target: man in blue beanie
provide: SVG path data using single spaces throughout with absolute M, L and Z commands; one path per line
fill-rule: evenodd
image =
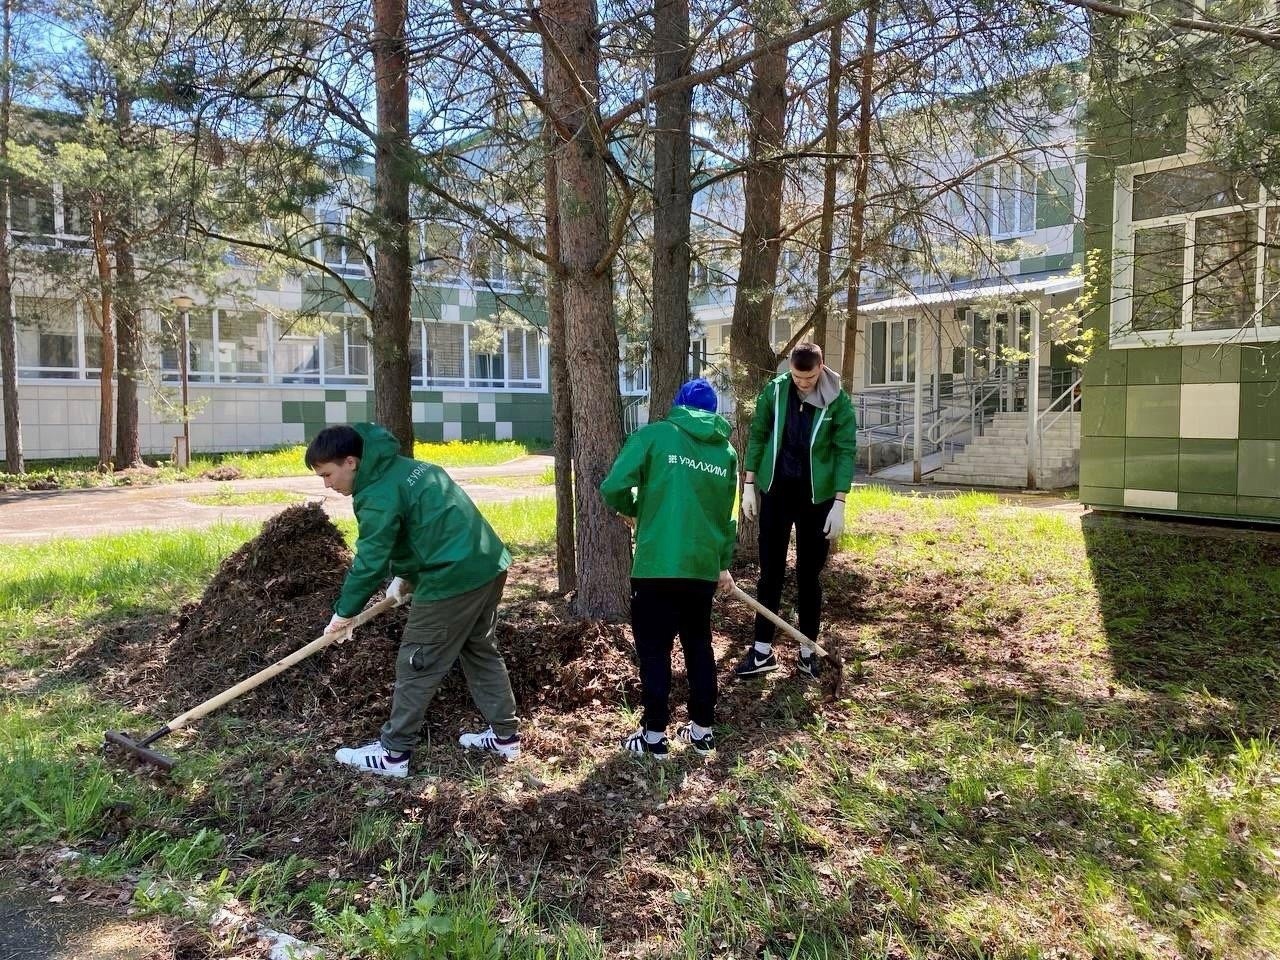
M 666 760 L 669 744 L 665 731 L 670 719 L 671 655 L 677 633 L 683 649 L 689 688 L 688 722 L 678 728 L 677 738 L 702 756 L 715 751 L 713 728 L 717 695 L 715 660 L 711 640 L 711 612 L 714 595 L 730 591 L 734 584 L 728 569 L 736 540 L 737 456 L 729 442 L 730 424 L 716 413 L 716 392 L 706 380 L 696 379 L 683 385 L 668 416 L 631 434 L 600 489 L 606 503 L 625 518 L 634 518 L 635 544 L 632 573 L 631 619 L 640 673 L 644 712 L 641 727 L 621 742 L 626 753 Z

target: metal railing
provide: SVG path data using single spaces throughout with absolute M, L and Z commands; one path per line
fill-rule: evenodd
M 1050 429 L 1065 416 L 1068 427 L 1068 445 L 1074 449 L 1078 444 L 1079 418 L 1076 414 L 1080 411 L 1080 390 L 1083 380 L 1083 374 L 1072 371 L 1062 371 L 1074 376 L 1068 385 L 1058 393 L 1053 394 L 1045 411 L 1036 417 L 1036 486 L 1039 486 L 1044 472 L 1044 442 Z

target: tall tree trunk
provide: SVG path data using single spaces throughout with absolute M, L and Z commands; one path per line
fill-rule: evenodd
M 111 236 L 115 269 L 114 320 L 116 331 L 116 429 L 115 468 L 120 469 L 142 464 L 139 431 L 138 385 L 142 372 L 142 343 L 141 314 L 130 231 L 131 219 L 126 206 L 116 216 Z M 132 120 L 132 93 L 118 81 L 115 85 L 117 99 L 115 121 L 116 135 L 121 149 L 126 147 Z
M 744 220 L 730 339 L 734 387 L 737 402 L 733 441 L 741 456 L 744 451 L 755 399 L 764 383 L 775 373 L 776 357 L 770 334 L 775 287 L 781 248 L 781 222 L 784 164 L 779 158 L 784 136 L 787 52 L 786 48 L 762 54 L 753 63 L 753 77 L 749 92 L 750 141 L 744 188 L 745 197 Z M 743 556 L 753 556 L 756 550 L 756 524 L 744 522 L 739 525 L 738 545 Z M 756 43 L 763 44 L 768 38 L 760 33 Z
M 824 146 L 826 154 L 817 269 L 817 300 L 815 305 L 813 339 L 823 350 L 825 354 L 829 353 L 829 307 L 835 291 L 831 281 L 831 268 L 834 239 L 836 189 L 839 164 L 836 158 L 839 111 L 839 93 L 841 78 L 842 39 L 843 23 L 832 29 L 829 41 L 829 70 L 827 90 L 827 121 Z
M 404 454 L 412 455 L 414 443 L 410 386 L 411 376 L 409 349 L 411 290 L 409 188 L 412 172 L 412 154 L 409 141 L 408 55 L 405 35 L 407 0 L 373 0 L 374 29 L 371 47 L 375 76 L 378 130 L 375 148 L 374 222 L 376 262 L 371 322 L 374 359 L 374 418 L 395 435 Z
M 548 261 L 546 296 L 550 361 L 550 383 L 552 408 L 556 515 L 556 565 L 559 591 L 564 595 L 576 589 L 574 502 L 573 477 L 573 418 L 566 355 L 566 321 L 564 309 L 557 187 L 557 170 L 554 138 L 548 125 L 545 171 L 545 204 L 546 250 Z
M 16 329 L 11 282 L 10 241 L 11 236 L 9 158 L 8 148 L 12 94 L 12 1 L 3 0 L 3 17 L 0 32 L 0 373 L 3 377 L 3 405 L 5 440 L 5 460 L 7 473 L 18 474 L 24 473 L 16 367 Z
M 654 196 L 653 301 L 650 384 L 648 414 L 651 422 L 665 416 L 687 372 L 690 349 L 690 311 L 689 306 L 691 183 L 691 87 L 659 97 L 656 104 L 656 127 L 654 135 Z M 655 84 L 660 86 L 679 79 L 690 70 L 690 17 L 688 0 L 657 0 L 654 11 Z
M 577 413 L 574 434 L 574 467 L 578 577 L 575 610 L 582 616 L 621 620 L 628 614 L 630 539 L 628 527 L 606 507 L 598 490 L 622 443 L 622 415 L 618 376 L 618 339 L 612 311 L 611 280 L 606 259 L 609 243 L 605 155 L 597 137 L 599 114 L 599 39 L 594 0 L 545 0 L 542 11 L 550 40 L 559 51 L 544 64 L 548 98 L 559 131 L 556 164 L 562 262 L 564 266 L 563 300 L 567 324 L 566 344 L 572 407 Z
M 114 319 L 116 334 L 116 422 L 115 468 L 120 469 L 142 465 L 139 429 L 138 384 L 142 376 L 142 342 L 141 319 L 137 294 L 135 265 L 130 241 L 126 229 L 116 229 L 113 244 L 116 281 L 114 300 Z
M 98 471 L 110 471 L 112 466 L 113 386 L 115 359 L 113 280 L 108 243 L 108 224 L 101 199 L 94 199 L 91 204 L 91 231 L 98 277 L 99 297 L 96 305 L 91 298 L 85 302 L 94 323 L 101 332 L 101 365 L 99 378 L 100 400 L 98 435 Z
M 753 77 L 749 92 L 750 142 L 744 188 L 745 202 L 739 266 L 731 329 L 731 354 L 735 369 L 735 385 L 740 421 L 749 422 L 749 406 L 764 383 L 774 374 L 776 359 L 770 329 L 781 243 L 780 237 L 784 164 L 778 157 L 783 143 L 787 54 L 785 49 L 765 53 L 753 62 Z
M 857 355 L 856 346 L 861 280 L 861 267 L 865 246 L 865 227 L 870 159 L 873 85 L 873 73 L 877 35 L 878 0 L 870 0 L 865 12 L 866 22 L 861 65 L 859 115 L 855 169 L 854 198 L 850 219 L 850 258 L 841 377 L 844 388 L 852 394 Z

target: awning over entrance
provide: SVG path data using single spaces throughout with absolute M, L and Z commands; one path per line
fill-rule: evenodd
M 859 313 L 874 313 L 914 309 L 919 307 L 942 306 L 979 299 L 1015 299 L 1035 294 L 1048 295 L 1071 292 L 1081 289 L 1083 282 L 1082 277 L 1069 275 L 1052 275 L 1013 280 L 991 281 L 926 293 L 912 293 L 859 306 Z

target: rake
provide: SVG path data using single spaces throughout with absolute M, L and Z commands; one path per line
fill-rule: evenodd
M 115 745 L 140 760 L 168 772 L 173 769 L 177 760 L 149 748 L 153 743 L 214 712 L 229 702 L 254 689 L 298 663 L 343 638 L 351 636 L 351 632 L 397 604 L 395 599 L 388 597 L 357 615 L 342 630 L 324 634 L 258 672 L 173 718 L 146 736 L 136 740 L 122 731 L 107 731 L 104 736 L 104 745 Z
M 831 668 L 822 681 L 823 691 L 828 699 L 833 700 L 838 696 L 843 686 L 844 674 L 844 662 L 839 655 L 826 649 L 821 645 L 804 634 L 794 626 L 756 600 L 735 584 L 732 595 L 801 643 L 802 648 L 809 649 L 829 662 Z

